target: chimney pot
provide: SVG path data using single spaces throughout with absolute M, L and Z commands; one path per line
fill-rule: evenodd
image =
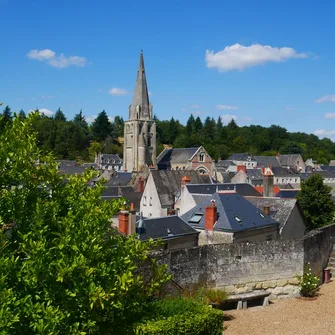
M 187 176 L 186 175 L 182 177 L 181 182 L 181 186 L 185 186 L 185 185 L 190 183 L 191 181 L 191 179 Z
M 268 216 L 270 216 L 270 207 L 268 206 L 264 206 L 263 208 L 263 212 Z
M 133 212 L 135 211 L 135 205 L 132 201 L 130 204 L 130 211 Z

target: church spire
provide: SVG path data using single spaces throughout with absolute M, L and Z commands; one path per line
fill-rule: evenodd
M 149 102 L 149 99 L 146 79 L 145 70 L 144 64 L 143 51 L 141 50 L 136 82 L 133 99 L 132 103 L 129 108 L 129 120 L 140 119 L 152 119 L 152 107 Z

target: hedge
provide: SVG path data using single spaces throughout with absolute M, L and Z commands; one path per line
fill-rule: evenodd
M 134 332 L 137 335 L 222 335 L 223 331 L 223 312 L 219 310 L 214 309 L 207 305 L 185 299 L 174 300 L 157 302 L 152 305 L 153 309 L 152 308 L 153 313 L 150 318 L 145 319 L 135 325 Z

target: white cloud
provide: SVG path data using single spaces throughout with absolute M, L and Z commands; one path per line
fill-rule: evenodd
M 328 95 L 323 97 L 322 97 L 315 100 L 316 103 L 331 102 L 335 102 L 335 95 Z
M 193 104 L 189 106 L 189 108 L 194 109 L 199 109 L 201 106 L 198 104 Z
M 235 106 L 227 105 L 220 104 L 216 106 L 216 109 L 221 110 L 236 110 L 240 108 L 237 106 Z
M 87 123 L 91 124 L 90 123 L 94 122 L 94 121 L 97 117 L 97 115 L 93 115 L 85 117 L 85 119 L 87 122 Z
M 327 119 L 335 119 L 335 113 L 328 113 L 324 115 L 324 118 Z
M 280 48 L 267 45 L 255 44 L 248 46 L 244 46 L 237 43 L 230 46 L 226 46 L 223 50 L 216 52 L 210 50 L 206 50 L 205 60 L 208 68 L 215 68 L 221 71 L 242 70 L 246 68 L 255 66 L 270 62 L 279 62 L 294 58 L 306 58 L 309 56 L 305 53 L 297 53 L 293 48 L 287 47 L 282 47 Z
M 236 115 L 224 114 L 226 115 L 221 115 L 221 118 L 222 122 L 227 123 L 229 123 L 232 119 L 236 120 L 237 118 L 237 116 Z
M 112 88 L 109 90 L 109 94 L 113 95 L 114 96 L 120 96 L 125 95 L 129 93 L 127 90 L 120 88 Z
M 45 62 L 50 65 L 57 68 L 64 68 L 72 66 L 81 67 L 86 66 L 87 62 L 86 58 L 78 56 L 70 56 L 66 57 L 63 53 L 58 55 L 53 51 L 49 49 L 40 50 L 34 49 L 35 50 L 30 50 L 27 55 L 28 58 L 34 60 Z
M 55 113 L 50 110 L 45 108 L 37 108 L 37 110 L 38 110 L 40 114 L 44 114 L 46 116 L 50 117 Z M 29 110 L 29 113 L 35 112 L 36 109 L 32 110 Z
M 183 112 L 187 112 L 189 110 L 186 108 L 182 108 L 181 111 Z
M 327 137 L 333 139 L 335 138 L 335 130 L 329 130 L 319 129 L 321 130 L 317 130 L 313 133 L 316 135 L 320 137 Z

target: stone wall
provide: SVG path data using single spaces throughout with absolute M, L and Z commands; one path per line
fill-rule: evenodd
M 247 243 L 239 243 L 208 245 L 201 246 L 190 249 L 173 250 L 168 252 L 159 253 L 157 257 L 163 262 L 167 264 L 177 283 L 185 289 L 192 289 L 203 286 L 208 287 L 223 288 L 232 293 L 240 293 L 258 289 L 264 289 L 271 292 L 271 298 L 278 298 L 296 296 L 299 292 L 296 276 L 302 274 L 306 263 L 310 261 L 313 272 L 322 278 L 323 269 L 327 266 L 329 256 L 333 246 L 333 237 L 335 237 L 335 225 L 331 225 L 311 233 L 303 239 L 280 241 L 270 241 Z

